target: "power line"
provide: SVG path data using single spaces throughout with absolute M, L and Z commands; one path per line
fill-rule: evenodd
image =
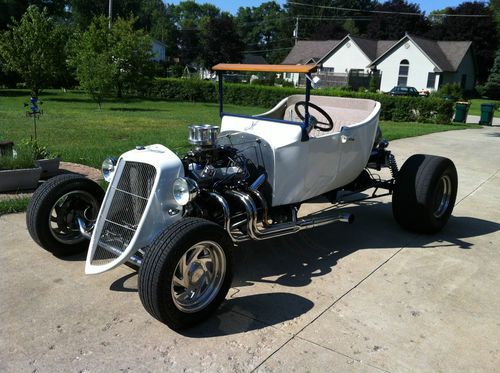
M 288 47 L 286 48 L 280 48 L 268 49 L 260 50 L 246 51 L 242 51 L 242 53 L 253 53 L 268 52 L 282 50 L 288 50 L 294 48 L 292 47 Z
M 387 11 L 367 10 L 339 7 L 323 5 L 316 5 L 296 2 L 294 1 L 288 1 L 288 4 L 290 4 L 307 7 L 327 9 L 341 10 L 344 11 L 358 12 L 380 14 L 385 14 L 404 15 L 413 16 L 426 17 L 424 13 L 401 12 Z M 452 17 L 491 17 L 491 15 L 462 14 L 433 14 L 433 16 Z

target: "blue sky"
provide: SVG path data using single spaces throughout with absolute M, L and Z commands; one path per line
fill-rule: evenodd
M 210 3 L 215 5 L 224 11 L 228 11 L 232 13 L 236 13 L 237 9 L 242 6 L 257 6 L 261 4 L 265 0 L 217 0 L 213 1 L 197 0 L 198 3 Z M 418 3 L 420 5 L 421 9 L 428 13 L 433 10 L 437 9 L 441 9 L 450 6 L 455 6 L 461 3 L 466 0 L 432 0 L 414 1 L 410 0 L 410 2 Z M 173 0 L 171 1 L 167 0 L 163 0 L 167 3 L 171 3 L 178 4 L 181 0 Z M 278 3 L 283 4 L 285 3 L 285 0 L 277 0 Z M 297 0 L 298 2 L 302 2 L 307 3 L 307 0 Z

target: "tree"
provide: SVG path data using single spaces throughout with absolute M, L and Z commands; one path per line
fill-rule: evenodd
M 244 49 L 263 56 L 268 62 L 281 62 L 284 57 L 289 50 L 284 48 L 291 48 L 293 44 L 292 31 L 293 24 L 288 17 L 284 9 L 274 2 L 268 1 L 257 7 L 240 7 L 235 18 L 235 22 L 239 36 L 245 45 Z
M 61 19 L 66 18 L 68 15 L 67 11 L 68 0 L 0 0 L 0 30 L 7 29 L 7 25 L 12 23 L 11 21 L 12 17 L 15 21 L 19 21 L 30 5 L 34 5 L 38 7 L 40 11 L 46 8 L 48 15 Z
M 114 81 L 118 97 L 122 97 L 122 93 L 123 89 L 136 90 L 141 90 L 151 77 L 153 69 L 151 60 L 153 56 L 151 48 L 151 38 L 145 34 L 142 29 L 134 30 L 134 24 L 137 18 L 131 18 L 127 20 L 120 17 L 114 21 L 112 28 L 112 60 L 114 67 Z
M 76 75 L 81 87 L 97 102 L 100 109 L 105 96 L 109 94 L 113 87 L 113 77 L 115 68 L 112 62 L 112 42 L 111 31 L 108 27 L 108 21 L 106 17 L 96 17 L 87 30 L 83 33 L 73 40 L 72 55 L 69 62 L 76 70 Z
M 76 70 L 76 74 L 82 88 L 101 106 L 105 96 L 114 91 L 121 98 L 124 89 L 131 90 L 141 89 L 151 76 L 152 70 L 152 64 L 151 39 L 141 30 L 133 30 L 135 19 L 127 19 L 117 18 L 113 23 L 111 31 L 108 27 L 108 19 L 104 16 L 96 17 L 88 29 L 76 38 L 73 42 L 71 64 Z
M 403 37 L 406 32 L 410 34 L 422 35 L 430 29 L 430 25 L 423 12 L 421 12 L 419 5 L 414 3 L 410 3 L 405 0 L 390 0 L 381 4 L 377 4 L 373 10 L 383 12 L 398 12 L 394 14 L 384 13 L 377 13 L 373 15 L 367 27 L 366 36 L 373 39 L 380 39 L 397 40 Z
M 496 55 L 493 66 L 490 72 L 490 74 L 484 86 L 484 94 L 492 99 L 500 99 L 500 49 L 497 49 Z
M 299 39 L 312 39 L 321 36 L 321 39 L 335 39 L 347 34 L 350 31 L 356 31 L 364 35 L 367 24 L 366 19 L 371 16 L 367 11 L 373 10 L 377 2 L 373 0 L 315 0 L 302 3 L 307 5 L 301 5 L 297 3 L 287 3 L 285 6 L 288 15 L 292 20 L 299 17 Z M 293 21 L 289 22 L 293 25 Z
M 240 62 L 242 58 L 242 54 L 243 44 L 237 32 L 233 19 L 229 13 L 223 13 L 219 16 L 208 19 L 204 26 L 201 38 L 202 52 L 200 59 L 204 67 L 209 69 L 217 63 L 230 62 Z
M 65 43 L 65 37 L 61 27 L 48 14 L 45 8 L 42 12 L 35 6 L 30 6 L 22 17 L 20 21 L 14 21 L 12 26 L 9 26 L 9 30 L 3 33 L 0 38 L 0 60 L 5 70 L 16 72 L 37 97 L 40 91 L 59 79 L 62 74 L 66 71 L 64 47 Z
M 472 46 L 476 60 L 481 62 L 477 64 L 478 79 L 481 83 L 485 81 L 492 66 L 498 41 L 497 29 L 495 22 L 493 10 L 485 4 L 477 2 L 465 2 L 454 8 L 445 8 L 441 13 L 451 15 L 450 17 L 442 17 L 441 22 L 435 23 L 427 36 L 437 40 L 457 40 L 472 41 Z M 482 15 L 486 17 L 453 17 L 453 15 Z

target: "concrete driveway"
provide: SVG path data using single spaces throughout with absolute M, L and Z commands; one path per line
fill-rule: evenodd
M 413 235 L 401 230 L 392 218 L 390 198 L 375 200 L 347 209 L 357 215 L 354 225 L 331 225 L 297 235 L 256 244 L 249 243 L 236 249 L 236 277 L 225 304 L 211 320 L 182 334 L 175 333 L 148 315 L 142 307 L 137 294 L 137 275 L 126 267 L 96 276 L 85 276 L 83 255 L 60 261 L 31 242 L 25 227 L 24 214 L 0 216 L 0 372 L 237 371 L 333 371 L 337 372 L 364 371 L 419 372 L 498 371 L 500 364 L 500 254 L 500 127 L 480 129 L 448 132 L 397 141 L 390 144 L 400 163 L 413 153 L 440 154 L 454 159 L 459 173 L 459 193 L 453 216 L 444 231 L 434 236 Z

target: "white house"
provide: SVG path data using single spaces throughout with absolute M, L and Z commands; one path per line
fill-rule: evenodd
M 166 60 L 166 45 L 162 42 L 158 40 L 154 39 L 152 41 L 152 49 L 153 56 L 152 60 L 158 62 L 162 62 Z
M 441 84 L 450 83 L 458 83 L 465 89 L 473 89 L 475 82 L 475 65 L 470 41 L 434 41 L 406 34 L 401 40 L 374 40 L 348 35 L 341 40 L 315 41 L 299 41 L 284 60 L 283 64 L 294 64 L 317 63 L 319 67 L 318 71 L 320 75 L 346 76 L 353 72 L 366 73 L 376 70 L 381 74 L 380 90 L 388 91 L 397 85 L 413 86 L 418 89 L 436 90 Z M 285 76 L 296 84 L 302 83 L 298 80 L 298 74 Z
M 475 65 L 470 41 L 434 41 L 410 35 L 406 35 L 385 52 L 376 58 L 369 66 L 370 68 L 380 70 L 382 74 L 380 90 L 387 91 L 397 85 L 410 86 L 420 89 L 437 90 L 440 85 L 448 83 L 458 83 L 465 90 L 473 90 L 475 83 Z
M 376 57 L 386 51 L 395 41 L 380 40 L 380 41 L 348 35 L 341 40 L 326 54 L 318 61 L 321 66 L 321 71 L 332 73 L 348 73 L 353 70 L 364 72 L 370 72 L 369 66 Z

